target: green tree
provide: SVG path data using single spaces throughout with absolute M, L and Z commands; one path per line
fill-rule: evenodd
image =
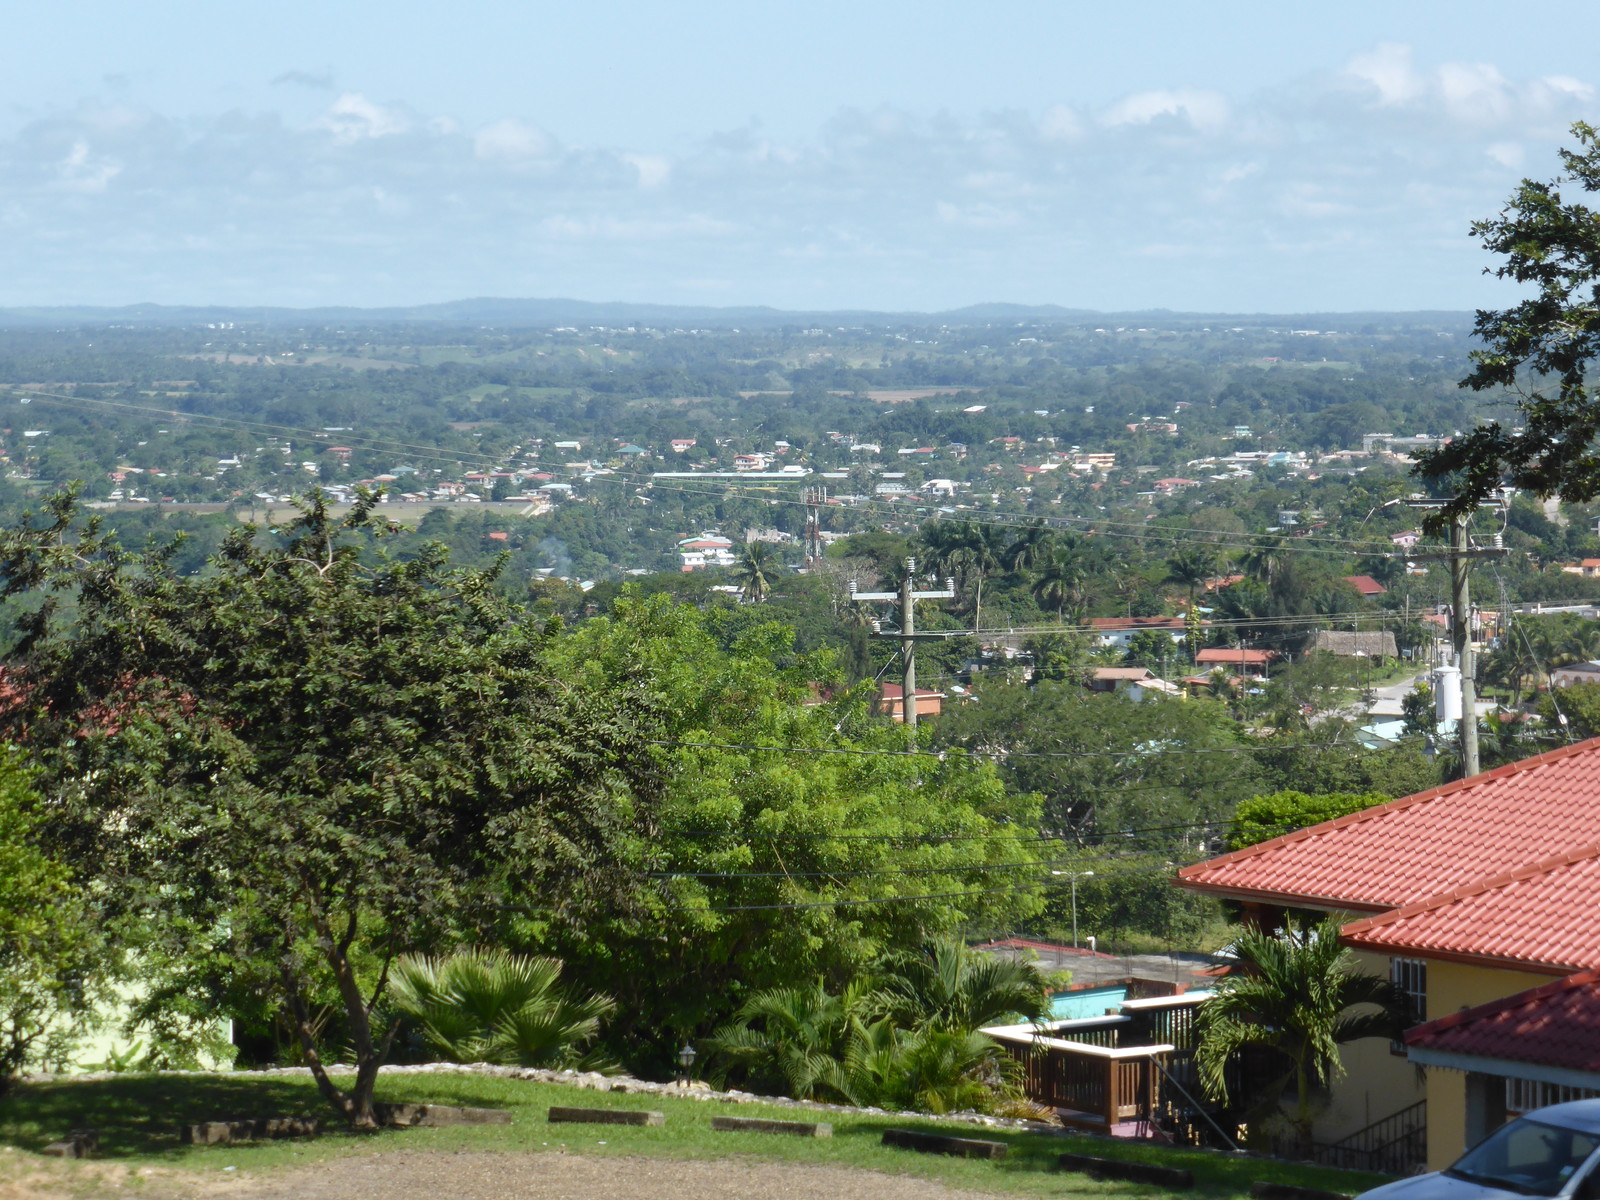
M 1189 611 L 1193 611 L 1198 588 L 1217 573 L 1218 559 L 1214 550 L 1208 546 L 1193 545 L 1180 548 L 1166 560 L 1167 571 L 1166 581 L 1184 586 L 1187 590 Z
M 829 653 L 797 653 L 792 629 L 773 623 L 751 624 L 723 643 L 713 633 L 717 615 L 628 590 L 605 617 L 586 621 L 560 643 L 559 675 L 584 691 L 629 686 L 660 716 L 658 756 L 666 777 L 664 802 L 650 814 L 649 836 L 632 842 L 616 857 L 615 870 L 642 880 L 641 911 L 618 911 L 606 896 L 571 895 L 568 908 L 583 923 L 551 930 L 508 923 L 506 936 L 562 958 L 577 978 L 616 997 L 631 1019 L 630 1045 L 613 1044 L 637 1071 L 667 1071 L 680 1039 L 710 1033 L 755 992 L 821 978 L 832 993 L 859 978 L 891 948 L 922 943 L 970 923 L 1006 925 L 1037 913 L 1039 796 L 1006 787 L 992 764 L 957 752 L 945 757 L 874 753 L 906 750 L 904 731 L 868 714 L 869 685 L 846 690 Z
M 1229 1103 L 1229 1066 L 1242 1051 L 1255 1046 L 1267 1051 L 1277 1065 L 1277 1075 L 1257 1088 L 1246 1109 L 1253 1128 L 1277 1107 L 1287 1086 L 1293 1085 L 1293 1103 L 1287 1114 L 1289 1124 L 1302 1146 L 1309 1145 L 1317 1092 L 1342 1073 L 1339 1047 L 1364 1037 L 1394 1037 L 1405 1022 L 1405 999 L 1388 981 L 1355 970 L 1355 958 L 1340 942 L 1338 921 L 1331 919 L 1303 933 L 1272 934 L 1253 929 L 1240 935 L 1231 948 L 1237 965 L 1198 1011 L 1196 1065 L 1208 1095 Z
M 1600 191 L 1600 132 L 1581 121 L 1571 128 L 1577 148 L 1560 150 L 1561 173 L 1548 183 L 1524 178 L 1497 217 L 1473 223 L 1485 249 L 1502 259 L 1491 273 L 1533 292 L 1511 308 L 1478 311 L 1474 333 L 1485 348 L 1471 352 L 1475 367 L 1461 383 L 1470 389 L 1512 393 L 1518 417 L 1511 428 L 1494 421 L 1420 455 L 1414 472 L 1427 478 L 1452 477 L 1453 501 L 1433 519 L 1441 524 L 1483 502 L 1504 484 L 1577 503 L 1600 497 L 1600 460 L 1593 445 L 1600 430 L 1600 407 L 1592 399 L 1588 371 L 1600 347 L 1600 213 L 1579 198 Z
M 645 714 L 633 688 L 590 694 L 551 669 L 549 629 L 523 620 L 497 596 L 491 573 L 451 570 L 438 549 L 401 563 L 372 547 L 374 495 L 336 522 L 314 493 L 298 520 L 269 533 L 240 528 L 201 576 L 174 574 L 168 547 L 129 553 L 91 520 L 80 526 L 70 494 L 0 538 L 7 591 L 44 596 L 22 623 L 13 661 L 20 700 L 2 723 L 25 738 L 53 804 L 52 841 L 85 876 L 106 880 L 122 917 L 173 943 L 173 955 L 225 952 L 272 972 L 320 1092 L 357 1127 L 373 1125 L 372 1091 L 397 1027 L 385 1014 L 389 966 L 399 954 L 436 946 L 505 906 L 555 904 L 557 896 L 611 887 L 617 842 L 658 789 L 658 772 L 636 730 Z M 309 993 L 324 982 L 337 998 L 341 1035 L 358 1070 L 345 1088 L 324 1070 Z
M 743 588 L 745 598 L 753 603 L 762 603 L 771 592 L 772 582 L 778 567 L 770 542 L 745 542 L 738 550 L 733 571 L 734 580 Z
M 38 844 L 43 814 L 23 752 L 12 745 L 0 747 L 0 1095 L 5 1092 L 17 1073 L 29 1064 L 60 1060 L 88 1014 L 105 967 L 93 921 L 65 866 L 49 857 Z
M 1239 849 L 1385 802 L 1391 798 L 1380 793 L 1329 793 L 1312 795 L 1290 789 L 1252 798 L 1239 803 L 1228 826 L 1227 844 L 1229 850 Z

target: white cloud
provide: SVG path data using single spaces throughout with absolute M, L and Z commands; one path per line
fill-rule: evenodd
M 637 174 L 639 188 L 647 190 L 658 188 L 667 181 L 671 173 L 671 162 L 661 155 L 637 154 L 628 153 L 621 156 L 623 160 L 633 167 Z
M 1417 98 L 1424 90 L 1423 82 L 1413 65 L 1411 47 L 1395 43 L 1381 43 L 1372 50 L 1352 58 L 1346 66 L 1346 72 L 1357 80 L 1367 83 L 1378 93 L 1378 103 L 1385 105 L 1404 104 Z
M 346 143 L 365 139 L 391 136 L 409 131 L 413 123 L 401 109 L 378 105 L 359 93 L 344 93 L 334 102 L 319 120 L 318 124 L 333 134 L 336 141 Z
M 1228 124 L 1231 107 L 1226 97 L 1215 91 L 1192 89 L 1146 91 L 1133 94 L 1117 102 L 1102 114 L 1102 121 L 1106 126 L 1146 125 L 1161 117 L 1171 117 L 1185 120 L 1197 130 L 1208 133 L 1219 131 Z
M 1084 124 L 1078 113 L 1069 107 L 1058 105 L 1046 111 L 1039 124 L 1040 135 L 1049 141 L 1074 141 L 1084 135 Z
M 1523 146 L 1515 142 L 1497 142 L 1485 147 L 1485 153 L 1491 160 L 1508 169 L 1519 171 L 1523 169 L 1526 159 L 1526 153 Z
M 506 118 L 485 127 L 474 136 L 474 152 L 479 159 L 512 163 L 523 163 L 544 159 L 553 154 L 556 148 L 555 140 L 541 128 L 516 118 Z

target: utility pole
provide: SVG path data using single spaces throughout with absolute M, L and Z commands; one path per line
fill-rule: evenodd
M 1474 672 L 1475 665 L 1471 634 L 1471 615 L 1469 595 L 1466 514 L 1458 514 L 1451 522 L 1451 542 L 1452 612 L 1451 631 L 1460 677 L 1462 715 L 1458 725 L 1463 778 L 1469 778 L 1479 773 L 1479 755 Z
M 897 637 L 901 640 L 903 669 L 902 715 L 904 724 L 912 728 L 917 726 L 915 654 L 914 606 L 917 600 L 954 598 L 954 579 L 946 579 L 946 589 L 915 591 L 915 557 L 906 559 L 906 573 L 898 592 L 861 593 L 857 591 L 855 581 L 851 581 L 850 590 L 852 600 L 898 600 L 901 607 L 901 626 L 899 632 L 879 633 L 879 636 Z M 943 636 L 942 633 L 924 636 Z
M 1460 678 L 1461 717 L 1458 723 L 1458 737 L 1464 779 L 1475 775 L 1480 771 L 1478 732 L 1476 722 L 1475 656 L 1471 638 L 1471 613 L 1468 581 L 1471 559 L 1505 554 L 1503 546 L 1472 547 L 1467 536 L 1468 514 L 1460 514 L 1451 519 L 1449 548 L 1442 553 L 1428 552 L 1409 554 L 1412 559 L 1447 559 L 1450 568 L 1452 589 L 1451 638 Z M 1447 502 L 1435 499 L 1413 502 L 1412 507 L 1437 508 Z

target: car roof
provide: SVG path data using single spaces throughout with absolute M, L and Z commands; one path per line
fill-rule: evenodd
M 1549 1106 L 1528 1112 L 1524 1116 L 1528 1119 L 1600 1136 L 1600 1097 L 1572 1101 Z

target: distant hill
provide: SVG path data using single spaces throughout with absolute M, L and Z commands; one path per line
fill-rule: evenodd
M 136 305 L 113 307 L 72 306 L 0 308 L 0 329 L 122 324 L 146 327 L 169 327 L 224 322 L 281 327 L 307 325 L 412 323 L 539 328 L 574 325 L 734 328 L 774 328 L 788 326 L 888 326 L 969 325 L 1021 322 L 1180 326 L 1238 323 L 1304 328 L 1356 329 L 1368 324 L 1449 326 L 1471 324 L 1470 312 L 1273 314 L 1224 314 L 1180 313 L 1164 310 L 1112 313 L 1050 305 L 982 303 L 942 312 L 883 312 L 867 310 L 787 311 L 765 306 L 709 307 L 551 299 L 476 298 L 413 306 L 378 308 L 334 307 L 311 308 Z

